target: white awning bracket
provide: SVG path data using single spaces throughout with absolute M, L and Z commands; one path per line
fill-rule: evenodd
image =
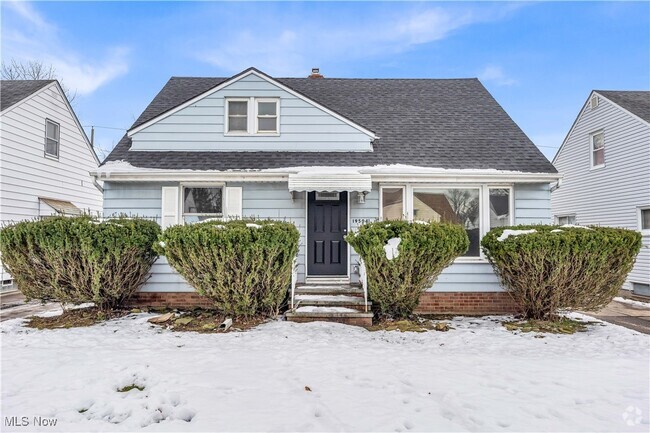
M 302 172 L 289 174 L 288 181 L 288 186 L 290 191 L 299 191 L 342 192 L 347 191 L 368 192 L 372 190 L 371 176 L 368 174 L 354 173 L 348 172 L 339 173 L 335 172 L 320 173 L 316 172 Z

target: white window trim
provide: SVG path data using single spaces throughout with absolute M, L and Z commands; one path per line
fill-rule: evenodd
M 406 187 L 405 185 L 392 185 L 389 184 L 385 185 L 380 185 L 379 192 L 379 218 L 382 222 L 384 220 L 383 211 L 383 190 L 387 188 L 394 189 L 401 189 L 403 198 L 402 203 L 402 214 L 408 221 L 409 217 L 407 210 Z
M 646 229 L 642 229 L 642 211 L 646 210 L 650 212 L 650 206 L 641 206 L 637 208 L 637 226 L 639 231 L 643 236 L 647 236 L 650 235 L 650 228 Z
M 224 136 L 267 136 L 280 136 L 280 98 L 252 97 L 226 97 L 224 101 Z M 258 112 L 257 102 L 276 102 L 276 125 L 277 131 L 269 132 L 257 132 L 258 126 L 258 120 L 257 116 Z M 229 131 L 229 102 L 248 102 L 247 107 L 247 131 Z
M 59 160 L 60 154 L 60 139 L 61 133 L 60 124 L 51 119 L 47 118 L 45 120 L 45 126 L 44 149 L 44 156 L 50 159 Z M 56 155 L 47 152 L 47 141 L 48 139 L 52 140 L 56 140 L 57 146 L 56 145 L 57 153 Z M 58 138 L 48 137 L 48 133 L 47 131 L 48 127 L 48 123 L 56 125 L 58 133 Z
M 602 164 L 594 165 L 594 137 L 599 134 L 602 135 L 603 145 L 602 150 L 603 148 L 603 162 L 605 158 L 606 149 L 604 135 L 604 130 L 599 130 L 589 134 L 589 139 L 590 161 L 590 166 L 591 170 L 603 168 L 606 166 L 606 163 L 604 162 Z
M 280 109 L 279 98 L 251 98 L 254 99 L 254 115 L 255 127 L 253 131 L 255 131 L 255 135 L 274 136 L 278 136 L 280 132 Z M 265 115 L 264 118 L 270 118 L 275 117 L 276 123 L 276 131 L 259 131 L 259 102 L 268 103 L 275 103 L 276 107 L 276 116 L 271 116 Z
M 251 130 L 250 105 L 251 103 L 250 98 L 236 98 L 225 98 L 224 115 L 224 135 L 229 136 L 242 136 L 249 135 L 249 131 Z M 247 102 L 247 131 L 229 131 L 229 102 Z
M 225 183 L 180 183 L 180 195 L 179 206 L 180 224 L 185 225 L 185 216 L 214 216 L 214 218 L 224 218 L 228 215 L 226 207 L 226 187 Z M 186 188 L 222 188 L 222 210 L 221 215 L 209 213 L 184 213 L 184 196 L 185 198 L 184 190 Z

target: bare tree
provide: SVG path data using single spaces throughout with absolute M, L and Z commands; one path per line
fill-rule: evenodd
M 55 69 L 52 65 L 45 65 L 42 61 L 32 60 L 24 62 L 17 61 L 16 59 L 12 59 L 9 63 L 2 62 L 0 72 L 2 79 L 7 80 L 51 80 L 58 79 Z M 59 82 L 66 96 L 71 103 L 76 98 L 76 92 L 72 93 L 59 79 Z

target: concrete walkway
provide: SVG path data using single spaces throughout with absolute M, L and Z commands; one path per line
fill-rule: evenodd
M 650 334 L 650 306 L 646 307 L 629 303 L 621 302 L 615 300 L 599 312 L 588 312 L 584 313 L 604 321 L 638 331 L 645 334 Z
M 59 310 L 61 309 L 60 305 L 56 303 L 51 303 L 43 304 L 38 301 L 25 302 L 24 296 L 18 291 L 11 292 L 0 294 L 0 321 L 3 321 L 16 318 L 26 318 L 41 313 Z

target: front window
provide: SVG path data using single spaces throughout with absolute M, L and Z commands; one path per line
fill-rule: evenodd
M 604 166 L 605 162 L 605 158 L 604 151 L 605 153 L 604 144 L 604 139 L 603 132 L 598 132 L 591 136 L 591 160 L 593 168 Z
M 557 223 L 560 225 L 575 225 L 576 223 L 576 219 L 575 215 L 566 215 L 564 216 L 558 216 L 557 219 Z
M 413 220 L 453 223 L 463 225 L 470 241 L 470 246 L 465 256 L 480 257 L 480 240 L 481 236 L 480 217 L 480 190 L 476 188 L 462 188 L 434 189 L 413 189 Z
M 490 215 L 490 228 L 501 227 L 511 225 L 510 193 L 510 188 L 490 188 L 489 191 Z
M 400 187 L 381 187 L 382 211 L 382 220 L 399 220 L 404 218 L 404 188 Z
M 248 131 L 248 101 L 244 100 L 228 100 L 228 132 L 245 133 Z
M 257 100 L 257 133 L 274 133 L 278 131 L 278 100 Z
M 57 158 L 59 157 L 60 129 L 59 124 L 48 119 L 46 119 L 45 144 L 45 155 Z
M 183 187 L 183 218 L 185 223 L 192 223 L 202 221 L 211 218 L 219 218 L 223 217 L 223 189 L 220 187 Z

